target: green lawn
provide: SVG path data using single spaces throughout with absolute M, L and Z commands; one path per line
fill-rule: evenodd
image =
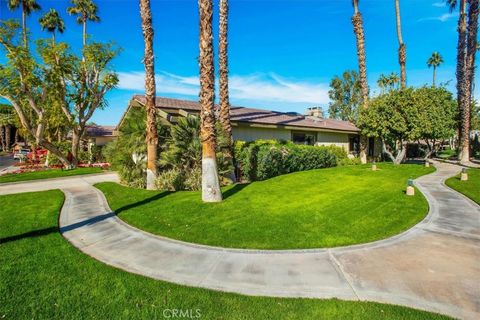
M 460 175 L 450 178 L 446 180 L 446 185 L 470 198 L 477 203 L 480 204 L 480 169 L 468 169 L 467 173 L 468 173 L 468 181 L 460 181 Z
M 9 174 L 0 176 L 0 183 L 15 182 L 33 180 L 71 176 L 87 174 L 99 173 L 103 172 L 101 168 L 95 168 L 92 167 L 88 168 L 78 168 L 70 170 L 54 169 L 32 172 L 28 172 L 16 174 Z
M 238 185 L 224 189 L 224 201 L 220 203 L 202 203 L 199 192 L 180 192 L 172 193 L 129 188 L 113 183 L 101 183 L 96 186 L 105 193 L 111 207 L 126 222 L 149 232 L 185 241 L 217 246 L 238 248 L 283 249 L 333 247 L 374 241 L 392 236 L 409 228 L 423 219 L 428 212 L 428 203 L 418 191 L 414 197 L 405 196 L 404 191 L 409 177 L 417 177 L 435 170 L 418 165 L 403 165 L 397 166 L 381 163 L 378 171 L 371 171 L 370 166 L 349 166 L 300 172 L 281 176 L 247 185 Z
M 122 271 L 99 262 L 82 253 L 69 244 L 57 231 L 58 213 L 64 198 L 60 191 L 48 191 L 4 196 L 0 197 L 0 319 L 162 319 L 169 316 L 172 309 L 190 310 L 195 316 L 198 309 L 202 319 L 405 319 L 447 319 L 447 317 L 397 306 L 366 302 L 349 302 L 337 300 L 289 299 L 252 297 L 181 286 L 154 280 Z

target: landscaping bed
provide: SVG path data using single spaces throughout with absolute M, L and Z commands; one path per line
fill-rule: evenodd
M 446 185 L 470 198 L 478 204 L 480 204 L 480 169 L 467 169 L 468 177 L 467 181 L 460 181 L 460 175 L 450 178 L 445 181 Z
M 436 170 L 418 165 L 397 165 L 379 163 L 377 171 L 372 171 L 369 165 L 349 166 L 298 172 L 248 184 L 239 184 L 223 189 L 224 201 L 220 203 L 203 203 L 199 192 L 185 191 L 181 192 L 151 191 L 129 188 L 113 183 L 103 183 L 96 185 L 105 194 L 112 209 L 126 222 L 148 232 L 184 241 L 231 248 L 270 249 L 300 249 L 343 246 L 374 241 L 390 237 L 408 229 L 423 219 L 428 211 L 428 203 L 419 191 L 412 198 L 404 194 L 408 178 L 415 178 Z
M 368 302 L 308 299 L 289 299 L 245 296 L 177 285 L 128 273 L 101 263 L 82 253 L 65 240 L 58 232 L 58 214 L 63 201 L 63 195 L 59 190 L 0 196 L 0 280 L 0 319 L 161 319 L 171 317 L 173 310 L 182 310 L 194 315 L 200 314 L 200 319 L 449 319 L 448 317 L 404 307 Z
M 100 167 L 79 167 L 79 168 L 68 170 L 56 168 L 22 168 L 12 173 L 9 173 L 4 175 L 0 175 L 0 183 L 4 183 L 25 181 L 43 179 L 63 177 L 73 176 L 80 175 L 89 174 L 100 173 L 104 172 L 104 168 Z

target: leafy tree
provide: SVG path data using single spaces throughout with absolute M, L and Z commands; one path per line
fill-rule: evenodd
M 65 25 L 63 20 L 55 9 L 50 9 L 46 14 L 42 16 L 39 20 L 42 30 L 46 30 L 52 34 L 52 45 L 55 45 L 55 34 L 58 30 L 59 33 L 63 33 L 65 29 Z
M 365 135 L 381 138 L 383 151 L 396 165 L 405 159 L 407 143 L 422 140 L 426 142 L 428 149 L 425 156 L 429 156 L 435 151 L 439 141 L 450 138 L 454 133 L 456 114 L 455 103 L 450 92 L 443 88 L 424 87 L 419 89 L 409 88 L 391 91 L 376 98 L 372 99 L 368 109 L 362 110 L 359 120 L 359 125 Z
M 4 104 L 0 104 L 0 145 L 3 151 L 9 151 L 11 144 L 10 135 L 11 137 L 11 127 L 17 124 L 16 118 L 12 106 Z
M 377 79 L 377 83 L 381 90 L 382 95 L 388 91 L 389 91 L 397 89 L 400 82 L 400 79 L 397 73 L 393 72 L 389 75 L 381 74 L 378 80 Z
M 361 84 L 359 74 L 355 71 L 351 70 L 343 73 L 342 77 L 336 76 L 331 80 L 330 85 L 331 88 L 328 93 L 331 101 L 329 105 L 329 114 L 330 118 L 339 119 L 346 121 L 356 122 L 358 118 L 359 108 L 362 104 L 363 100 L 362 95 Z
M 427 61 L 428 68 L 429 67 L 433 67 L 433 75 L 432 86 L 435 86 L 436 76 L 436 68 L 441 65 L 444 61 L 442 56 L 437 52 L 433 52 L 431 56 Z

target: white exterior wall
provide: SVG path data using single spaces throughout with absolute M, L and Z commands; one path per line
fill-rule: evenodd
M 349 150 L 349 134 L 345 133 L 323 132 L 318 132 L 317 135 L 317 140 L 316 145 L 321 145 L 325 146 L 334 145 L 339 147 L 343 147 L 346 152 L 350 151 Z
M 252 141 L 261 139 L 268 140 L 287 140 L 287 141 L 291 140 L 291 134 L 290 130 L 283 129 L 279 128 L 261 128 L 242 126 L 233 126 L 232 131 L 233 139 L 243 141 Z

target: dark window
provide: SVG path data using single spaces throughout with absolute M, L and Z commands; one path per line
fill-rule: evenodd
M 359 151 L 359 137 L 357 136 L 351 136 L 349 139 L 349 152 L 354 153 L 358 153 Z
M 371 137 L 370 137 L 368 141 L 368 156 L 372 157 L 374 156 L 375 142 L 375 138 Z
M 292 132 L 292 141 L 297 144 L 310 145 L 314 145 L 315 143 L 315 135 L 314 133 L 296 132 Z

